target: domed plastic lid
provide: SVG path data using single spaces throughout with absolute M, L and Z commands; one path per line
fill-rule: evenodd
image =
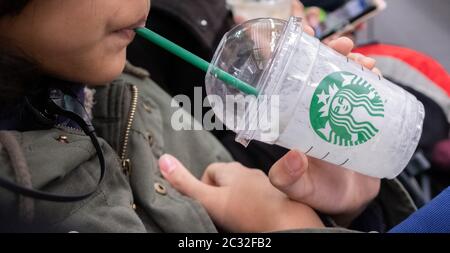
M 264 18 L 260 19 L 251 20 L 237 26 L 226 34 L 222 40 L 214 56 L 205 80 L 208 98 L 217 118 L 225 124 L 230 129 L 237 132 L 241 121 L 244 120 L 246 108 L 240 105 L 248 105 L 252 96 L 249 96 L 241 91 L 228 85 L 218 78 L 215 73 L 214 69 L 218 68 L 227 72 L 236 78 L 246 83 L 260 91 L 263 90 L 261 79 L 264 73 L 270 66 L 279 41 L 282 36 L 287 23 L 285 20 Z

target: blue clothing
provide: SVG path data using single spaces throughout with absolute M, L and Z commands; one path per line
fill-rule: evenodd
M 388 232 L 391 233 L 450 233 L 450 186 L 429 203 L 414 213 L 408 218 Z

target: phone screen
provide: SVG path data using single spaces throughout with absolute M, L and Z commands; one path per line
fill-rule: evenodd
M 342 29 L 349 24 L 352 23 L 367 14 L 377 9 L 377 5 L 376 5 L 374 0 L 350 0 L 342 6 L 336 10 L 332 12 L 321 15 L 320 22 L 311 22 L 314 29 L 316 33 L 316 37 L 321 39 L 325 38 Z

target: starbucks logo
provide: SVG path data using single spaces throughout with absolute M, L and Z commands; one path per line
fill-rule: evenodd
M 365 143 L 374 137 L 379 131 L 380 123 L 380 119 L 384 117 L 384 104 L 376 90 L 367 81 L 356 75 L 346 72 L 336 72 L 327 76 L 318 86 L 313 96 L 310 109 L 310 118 L 311 124 L 314 130 L 321 138 L 330 143 L 341 146 L 353 146 Z

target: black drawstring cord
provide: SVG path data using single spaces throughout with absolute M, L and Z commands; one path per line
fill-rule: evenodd
M 80 201 L 89 197 L 95 193 L 102 183 L 105 175 L 106 167 L 104 156 L 94 128 L 91 123 L 88 124 L 85 120 L 76 113 L 62 109 L 59 105 L 58 100 L 64 99 L 64 96 L 68 96 L 70 95 L 65 95 L 59 92 L 62 96 L 50 97 L 46 106 L 42 112 L 36 108 L 32 107 L 32 110 L 38 113 L 38 117 L 42 117 L 46 119 L 46 121 L 51 121 L 56 115 L 65 117 L 75 122 L 85 133 L 91 140 L 97 153 L 100 165 L 100 175 L 97 186 L 91 191 L 85 194 L 79 195 L 59 195 L 27 188 L 7 180 L 0 178 L 0 187 L 1 187 L 21 195 L 37 199 L 55 202 L 71 202 Z M 77 99 L 71 96 L 69 98 Z M 28 100 L 27 103 L 31 105 Z

